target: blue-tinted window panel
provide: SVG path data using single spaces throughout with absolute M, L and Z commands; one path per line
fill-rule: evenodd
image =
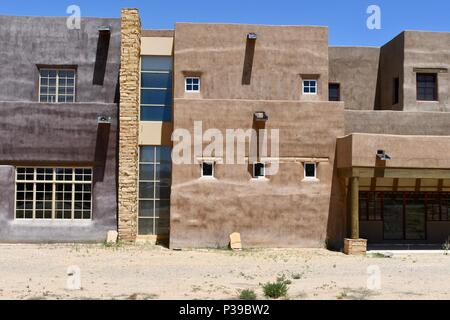
M 172 91 L 170 90 L 163 90 L 145 89 L 141 89 L 141 104 L 155 104 L 160 105 L 171 106 L 172 104 Z
M 142 73 L 141 76 L 141 87 L 144 88 L 172 88 L 172 77 L 171 73 Z
M 141 111 L 140 120 L 145 121 L 171 121 L 172 115 L 172 111 L 171 107 L 161 107 L 145 106 L 141 106 Z
M 170 181 L 171 177 L 171 164 L 169 163 L 163 163 L 156 165 L 156 179 L 162 181 Z
M 140 148 L 140 162 L 154 162 L 155 160 L 155 148 L 152 146 L 143 146 L 141 147 Z
M 171 163 L 171 154 L 172 150 L 171 147 L 167 147 L 161 146 L 162 147 L 157 147 L 156 154 L 157 162 L 166 162 Z
M 172 70 L 172 57 L 158 56 L 143 56 L 141 59 L 141 70 L 146 71 L 167 71 Z

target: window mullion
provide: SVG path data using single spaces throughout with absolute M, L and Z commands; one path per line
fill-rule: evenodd
M 37 185 L 36 181 L 37 179 L 36 172 L 36 168 L 34 168 L 33 171 L 33 199 L 32 214 L 32 218 L 33 220 L 36 219 L 36 189 Z
M 154 171 L 154 178 L 152 184 L 153 182 L 153 193 L 154 191 L 153 200 L 153 234 L 156 235 L 156 179 L 157 161 L 157 157 L 156 153 L 157 151 L 157 147 L 154 147 L 154 163 L 153 167 Z
M 56 102 L 59 103 L 59 70 L 57 70 L 56 73 Z
M 75 200 L 75 190 L 74 175 L 74 171 L 72 174 L 72 194 L 71 199 L 71 218 L 73 221 L 74 217 L 74 210 L 75 204 L 74 206 Z

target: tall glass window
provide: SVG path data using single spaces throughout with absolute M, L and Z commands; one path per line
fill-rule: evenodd
M 141 59 L 141 106 L 140 119 L 144 121 L 171 121 L 172 115 L 172 57 L 158 56 L 143 56 Z
M 144 146 L 140 148 L 139 175 L 139 206 L 138 235 L 169 235 L 169 230 L 170 191 L 171 185 L 171 148 L 162 146 Z

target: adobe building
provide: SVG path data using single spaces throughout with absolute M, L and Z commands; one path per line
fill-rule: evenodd
M 118 79 L 120 56 L 120 19 L 106 19 L 83 18 L 80 29 L 68 29 L 66 22 L 67 18 L 41 17 L 16 17 L 0 16 L 0 66 L 2 75 L 0 84 L 0 242 L 57 242 L 104 241 L 107 230 L 115 230 L 117 225 L 117 174 L 117 155 Z
M 131 138 L 139 147 L 118 155 L 125 160 L 122 170 L 133 183 L 121 185 L 119 176 L 119 230 L 121 237 L 133 240 L 169 240 L 170 248 L 227 246 L 231 232 L 239 232 L 245 245 L 251 247 L 318 247 L 343 248 L 347 251 L 365 250 L 365 238 L 370 245 L 421 244 L 442 244 L 449 236 L 450 149 L 449 76 L 450 34 L 406 31 L 381 48 L 349 47 L 329 47 L 327 27 L 176 23 L 174 30 L 142 30 L 138 10 L 125 8 L 122 12 L 122 28 L 133 28 L 128 37 L 122 37 L 122 52 L 132 51 L 133 59 L 140 57 L 140 70 L 131 65 L 134 84 L 125 93 L 134 102 L 126 105 L 134 120 L 132 136 L 127 133 L 121 141 L 126 149 Z M 258 156 L 256 163 L 251 163 L 247 148 L 246 163 L 230 164 L 220 155 L 202 154 L 210 141 L 194 142 L 190 151 L 195 161 L 189 164 L 170 163 L 171 133 L 183 128 L 195 135 L 195 126 L 200 120 L 202 131 L 252 128 L 279 129 L 279 171 L 274 175 L 263 175 L 273 158 Z M 120 206 L 122 197 L 130 208 Z M 262 113 L 263 121 L 257 121 Z
M 120 19 L 83 19 L 81 30 L 67 30 L 64 18 L 26 18 L 2 17 L 0 33 L 2 68 L 9 77 L 4 77 L 0 89 L 1 107 L 0 130 L 5 138 L 0 143 L 0 241 L 18 242 L 39 241 L 102 241 L 107 231 L 118 229 L 121 240 L 131 243 L 138 241 L 165 242 L 172 248 L 228 246 L 230 233 L 240 232 L 244 247 L 326 247 L 353 253 L 365 252 L 367 239 L 369 246 L 422 245 L 440 245 L 447 240 L 450 232 L 450 108 L 449 101 L 450 33 L 405 31 L 383 47 L 329 47 L 327 27 L 178 23 L 173 30 L 143 30 L 138 9 L 123 9 Z M 250 132 L 245 138 L 257 144 L 256 158 L 249 147 L 231 163 L 221 152 L 207 152 L 215 132 L 226 136 L 227 130 Z M 192 144 L 181 155 L 188 154 L 191 162 L 178 162 L 181 132 L 188 133 Z M 230 145 L 237 148 L 240 139 L 233 137 Z

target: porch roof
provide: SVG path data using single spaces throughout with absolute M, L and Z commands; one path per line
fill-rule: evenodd
M 445 179 L 450 179 L 450 136 L 418 136 L 371 134 L 355 133 L 337 139 L 337 167 L 340 176 L 347 177 L 379 177 L 402 178 Z M 383 150 L 390 156 L 391 160 L 381 160 L 377 155 L 378 150 Z

